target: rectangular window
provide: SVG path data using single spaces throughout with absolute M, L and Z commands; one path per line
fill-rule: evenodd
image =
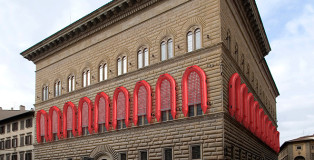
M 171 115 L 171 110 L 165 110 L 167 111 L 162 111 L 162 116 L 161 114 L 162 118 L 161 117 L 162 121 L 162 122 L 169 121 L 169 120 L 173 120 L 172 113 Z
M 17 131 L 18 129 L 18 122 L 14 122 L 16 123 L 12 123 L 12 131 Z
M 201 158 L 201 149 L 200 145 L 192 145 L 191 148 L 191 153 L 190 151 L 191 159 L 194 160 L 200 160 Z
M 24 120 L 21 120 L 20 123 L 20 129 L 23 130 L 24 128 Z
M 17 160 L 17 154 L 13 154 L 11 158 L 13 160 Z
M 5 143 L 6 143 L 5 145 L 6 147 L 4 148 L 9 149 L 11 148 L 11 139 L 7 139 Z
M 126 128 L 125 122 L 123 118 L 122 120 L 117 120 L 117 125 L 118 127 L 116 128 L 121 129 Z
M 141 115 L 143 116 L 138 116 L 138 124 L 139 126 L 148 124 L 148 122 L 146 116 L 147 115 Z
M 24 135 L 20 135 L 20 146 L 24 146 Z
M 73 130 L 67 130 L 67 138 L 73 138 L 74 137 L 72 131 Z
M 6 160 L 10 160 L 10 154 L 6 154 Z
M 296 150 L 301 150 L 303 148 L 300 146 L 295 147 L 298 149 Z
M 25 160 L 32 160 L 32 152 L 27 152 L 25 155 Z
M 140 160 L 148 160 L 148 154 L 146 150 L 142 150 L 144 151 L 140 151 Z
M 127 160 L 127 154 L 124 152 L 120 153 L 119 154 L 119 160 Z
M 20 152 L 19 154 L 20 156 L 20 160 L 24 160 L 24 152 Z
M 5 126 L 0 126 L 0 134 L 4 134 L 5 132 Z
M 11 124 L 7 124 L 7 133 L 9 133 L 11 129 Z
M 25 138 L 25 145 L 31 145 L 32 143 L 32 135 L 27 135 Z
M 30 118 L 31 119 L 27 119 L 26 122 L 26 128 L 28 128 L 32 127 L 32 119 Z
M 17 137 L 13 137 L 12 142 L 12 148 L 16 148 L 17 146 L 17 140 L 18 142 Z
M 165 148 L 164 150 L 163 159 L 166 160 L 172 160 L 173 159 L 172 152 L 172 148 Z
M 108 131 L 107 130 L 105 126 L 105 123 L 100 123 L 102 124 L 98 124 L 98 131 L 101 133 Z
M 202 115 L 202 111 L 201 104 L 196 104 L 194 105 L 189 105 L 189 117 L 199 116 Z
M 3 138 L 0 142 L 0 150 L 4 150 L 4 145 L 5 143 Z

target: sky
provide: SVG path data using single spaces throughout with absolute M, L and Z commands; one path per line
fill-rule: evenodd
M 281 144 L 285 141 L 296 138 L 301 136 L 314 134 L 314 42 L 314 0 L 256 0 L 265 29 L 272 49 L 266 59 L 280 93 L 280 95 L 277 99 L 277 113 Z M 7 109 L 13 108 L 18 109 L 19 105 L 25 105 L 27 109 L 33 108 L 35 100 L 35 65 L 31 62 L 23 58 L 20 53 L 30 47 L 96 9 L 109 2 L 109 0 L 19 0 L 0 0 L 0 103 L 0 107 Z

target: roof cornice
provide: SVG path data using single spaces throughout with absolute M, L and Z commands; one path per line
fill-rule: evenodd
M 23 57 L 35 63 L 44 58 L 72 44 L 94 33 L 115 23 L 122 19 L 142 10 L 143 9 L 161 0 L 114 0 L 87 15 L 82 18 L 59 31 L 38 43 L 26 50 L 21 53 Z
M 242 6 L 243 6 L 243 10 L 250 24 L 251 28 L 258 43 L 260 49 L 262 53 L 262 57 L 265 57 L 271 50 L 271 49 L 266 33 L 260 16 L 255 0 L 239 0 Z

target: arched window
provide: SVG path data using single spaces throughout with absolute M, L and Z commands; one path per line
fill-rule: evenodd
M 37 142 L 40 143 L 45 142 L 49 140 L 48 131 L 48 116 L 46 112 L 47 111 L 41 110 L 39 110 L 36 115 L 36 125 L 37 129 L 36 127 L 37 135 Z
M 170 120 L 175 119 L 176 115 L 176 84 L 174 79 L 173 78 L 173 77 L 166 73 L 167 74 L 160 75 L 157 81 L 156 86 L 156 113 L 155 113 L 157 121 L 163 120 L 161 121 L 166 121 Z
M 66 138 L 71 138 L 76 136 L 76 126 L 77 128 L 76 119 L 76 114 L 77 110 L 75 105 L 71 102 L 67 102 L 64 104 L 63 111 L 63 137 Z
M 145 67 L 149 65 L 149 52 L 147 48 L 143 48 L 145 49 L 139 49 L 138 54 L 138 67 L 139 69 L 143 67 Z
M 55 95 L 54 93 L 55 97 L 62 95 L 61 94 L 61 88 L 62 90 L 61 85 L 61 81 L 59 80 L 55 82 L 54 87 L 55 91 L 54 89 Z
M 172 58 L 174 56 L 173 45 L 173 41 L 170 37 L 169 39 L 166 39 L 161 42 L 161 61 Z
M 99 81 L 107 80 L 108 76 L 108 70 L 107 65 L 105 62 L 103 65 L 102 63 L 99 67 Z
M 48 85 L 45 85 L 42 89 L 42 101 L 44 101 L 48 100 L 49 96 L 49 90 Z
M 49 137 L 50 141 L 56 141 L 61 138 L 62 126 L 62 114 L 59 108 L 55 106 L 54 106 L 49 109 L 49 110 L 48 129 L 49 133 Z
M 74 75 L 70 75 L 68 78 L 68 92 L 74 91 L 75 89 L 75 76 Z
M 123 65 L 123 74 L 127 73 L 127 57 L 123 57 L 122 59 Z
M 116 129 L 116 128 L 119 129 L 128 127 L 129 123 L 129 94 L 127 90 L 123 87 L 117 87 L 114 93 L 113 102 L 113 128 Z
M 110 103 L 109 96 L 103 92 L 99 92 L 101 93 L 98 93 L 95 99 L 94 119 L 94 129 L 96 133 L 99 132 L 104 132 L 108 130 L 109 130 L 110 111 L 109 105 Z
M 124 56 L 121 61 L 121 58 L 118 58 L 117 61 L 117 70 L 118 76 L 123 74 L 127 73 L 127 58 L 128 57 Z
M 183 103 L 182 110 L 185 116 L 193 117 L 194 116 L 202 115 L 202 110 L 204 114 L 205 113 L 207 109 L 207 91 L 206 76 L 204 71 L 199 67 L 195 65 L 194 66 L 188 67 L 184 73 L 183 77 L 182 78 L 182 97 Z
M 133 95 L 134 100 L 133 101 L 134 105 L 133 112 L 133 119 L 134 125 L 139 125 L 139 126 L 150 123 L 151 119 L 151 106 L 152 102 L 151 95 L 151 88 L 149 84 L 145 81 L 144 80 L 137 82 L 133 93 Z
M 85 71 L 84 70 L 82 74 L 83 80 L 82 78 L 83 85 L 82 83 L 83 87 L 86 87 L 90 85 L 90 70 L 86 70 Z
M 202 42 L 201 29 L 199 28 L 191 28 L 187 34 L 187 48 L 188 52 L 190 52 L 201 48 L 202 46 Z
M 93 105 L 90 99 L 86 97 L 84 97 L 80 99 L 78 109 L 78 134 L 79 136 L 84 135 L 92 134 L 92 115 Z

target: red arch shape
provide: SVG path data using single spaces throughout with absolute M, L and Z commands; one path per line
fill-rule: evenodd
M 74 138 L 76 135 L 76 116 L 77 110 L 75 105 L 70 101 L 64 104 L 63 111 L 63 137 L 66 138 L 67 138 L 67 111 L 68 107 L 71 107 L 72 109 L 72 131 Z
M 176 83 L 173 77 L 170 75 L 166 73 L 161 75 L 160 75 L 157 81 L 156 86 L 155 97 L 156 95 L 156 106 L 155 115 L 158 122 L 160 121 L 161 115 L 161 101 L 160 90 L 162 81 L 165 80 L 169 81 L 170 85 L 171 101 L 171 113 L 174 120 L 176 117 Z
M 267 137 L 268 139 L 267 135 L 268 137 L 267 132 L 267 127 L 268 117 L 265 113 L 262 120 L 262 122 L 263 128 L 262 126 L 263 132 L 262 136 L 262 140 L 265 144 L 267 141 Z
M 254 101 L 254 97 L 252 93 L 248 93 L 246 99 L 245 97 L 244 109 L 243 122 L 244 126 L 248 129 L 250 129 L 251 121 L 251 108 L 253 107 Z
M 278 154 L 280 151 L 280 134 L 277 130 L 276 132 L 276 136 L 275 134 L 276 138 L 276 145 L 275 150 Z
M 251 118 L 252 116 L 251 121 L 252 119 L 251 124 L 251 131 L 254 135 L 258 135 L 255 133 L 257 132 L 258 124 L 258 119 L 259 103 L 256 101 L 255 100 L 252 107 Z
M 94 110 L 94 129 L 95 133 L 98 133 L 98 124 L 99 108 L 99 104 L 100 98 L 104 98 L 105 102 L 106 102 L 105 107 L 105 117 L 106 115 L 105 119 L 106 119 L 105 125 L 107 130 L 111 129 L 109 128 L 110 114 L 110 108 L 109 103 L 110 105 L 110 100 L 109 96 L 105 93 L 103 92 L 101 92 L 97 94 L 95 99 Z
M 129 107 L 130 109 L 129 105 L 130 97 L 129 99 L 129 94 L 127 89 L 121 86 L 117 88 L 116 88 L 114 93 L 113 100 L 113 126 L 114 130 L 116 129 L 117 125 L 117 100 L 119 92 L 123 92 L 123 93 L 125 97 L 125 122 L 127 128 L 129 125 L 129 113 L 130 115 Z
M 257 126 L 258 124 L 257 129 L 257 133 L 256 131 L 257 137 L 259 137 L 261 139 L 262 139 L 263 131 L 263 125 L 262 121 L 264 114 L 263 108 L 259 108 L 257 118 Z
M 49 136 L 50 141 L 53 141 L 52 120 L 53 112 L 56 111 L 58 117 L 57 122 L 57 126 L 58 130 L 57 135 L 58 139 L 61 139 L 62 127 L 62 114 L 61 110 L 57 107 L 56 106 L 52 106 L 49 110 L 48 128 Z
M 151 114 L 152 110 L 152 93 L 150 85 L 144 80 L 137 82 L 134 89 L 133 94 L 133 121 L 134 125 L 137 125 L 138 121 L 138 115 L 137 117 L 138 111 L 138 96 L 139 88 L 142 86 L 144 86 L 147 92 L 147 101 L 146 116 L 149 124 L 151 122 L 151 118 L 152 118 Z
M 79 102 L 78 111 L 78 135 L 81 136 L 82 134 L 82 108 L 85 101 L 88 105 L 88 130 L 90 134 L 92 134 L 93 128 L 92 115 L 94 114 L 92 112 L 93 108 L 93 104 L 91 100 L 87 97 L 82 97 Z
M 182 79 L 182 109 L 184 116 L 187 116 L 188 114 L 188 91 L 187 86 L 188 76 L 189 76 L 191 72 L 196 72 L 200 78 L 201 92 L 201 107 L 203 111 L 203 113 L 206 113 L 207 107 L 207 90 L 206 75 L 204 71 L 199 67 L 195 65 L 192 66 L 187 68 L 184 73 Z
M 238 108 L 236 108 L 236 120 L 241 123 L 243 122 L 244 110 L 245 104 L 245 100 L 247 96 L 248 92 L 248 88 L 247 88 L 246 84 L 241 84 L 238 93 L 239 100 L 238 101 Z
M 47 115 L 46 111 L 42 110 L 39 110 L 36 115 L 36 127 L 37 133 L 36 138 L 37 136 L 37 142 L 40 143 L 42 142 L 41 135 L 41 130 L 40 125 L 41 115 L 43 115 L 45 120 L 45 137 L 46 141 L 49 141 L 48 130 L 48 113 Z
M 271 146 L 273 150 L 277 150 L 275 148 L 275 142 L 276 136 L 275 138 L 276 131 L 276 127 L 273 125 L 272 124 L 271 133 L 272 138 L 271 142 Z
M 239 89 L 241 83 L 241 79 L 238 73 L 234 73 L 231 77 L 229 81 L 229 112 L 232 117 L 236 116 L 235 115 L 236 109 L 238 106 L 238 104 L 239 98 L 237 93 Z

